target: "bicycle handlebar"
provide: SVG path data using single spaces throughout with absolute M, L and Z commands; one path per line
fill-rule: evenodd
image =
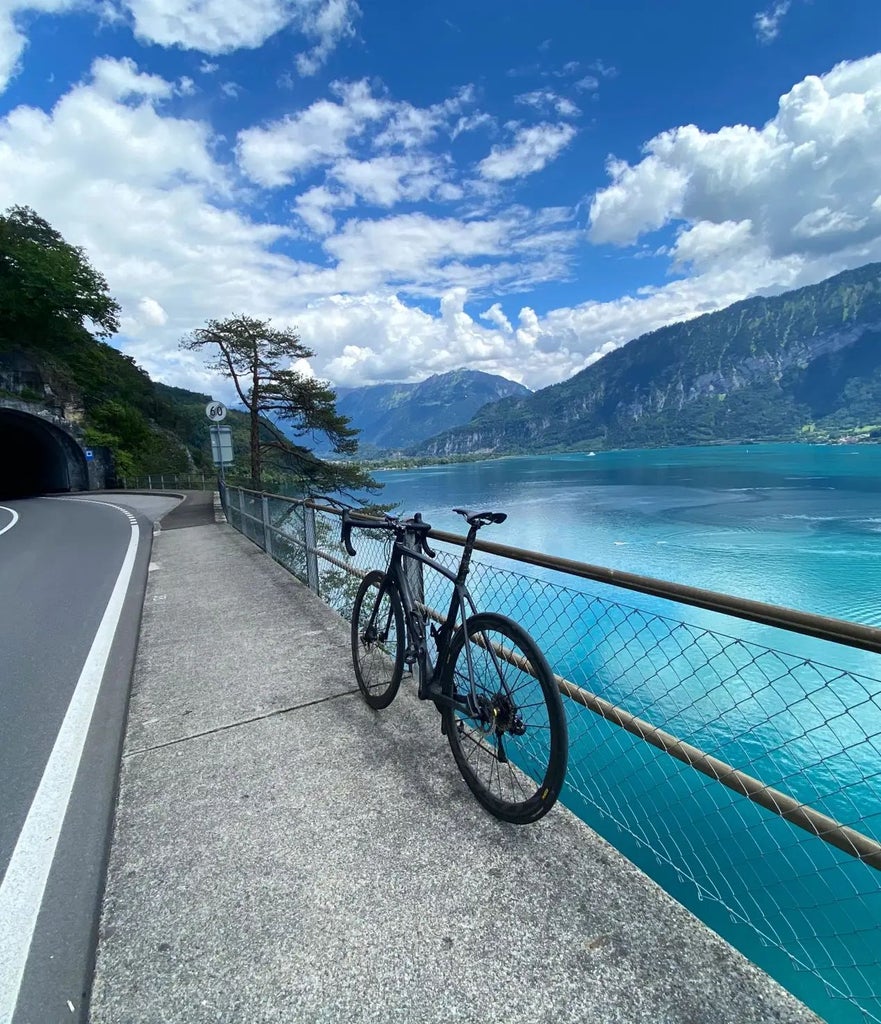
M 342 515 L 341 534 L 341 542 L 350 556 L 354 557 L 357 553 L 351 542 L 351 533 L 353 526 L 362 529 L 382 529 L 388 531 L 405 531 L 409 530 L 415 534 L 417 548 L 431 558 L 436 557 L 436 553 L 427 543 L 426 536 L 431 526 L 423 521 L 420 513 L 416 513 L 412 519 L 402 520 L 389 516 L 382 520 L 353 516 L 349 511 L 344 511 Z

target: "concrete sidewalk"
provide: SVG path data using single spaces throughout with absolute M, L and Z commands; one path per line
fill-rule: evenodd
M 390 709 L 373 713 L 356 694 L 347 623 L 227 524 L 164 530 L 155 540 L 134 683 L 91 1005 L 93 1024 L 332 1022 L 662 1022 L 804 1022 L 818 1019 L 689 914 L 561 807 L 536 826 L 507 826 L 481 811 L 459 776 L 433 708 L 417 702 L 407 681 Z

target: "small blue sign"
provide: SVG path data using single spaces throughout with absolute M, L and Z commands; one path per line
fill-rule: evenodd
M 85 452 L 85 456 L 86 460 L 93 460 L 94 457 L 93 452 L 91 449 L 86 449 Z

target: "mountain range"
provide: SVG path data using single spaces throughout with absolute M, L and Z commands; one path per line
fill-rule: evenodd
M 749 298 L 720 311 L 662 328 L 632 340 L 566 381 L 527 395 L 509 397 L 481 409 L 471 420 L 413 447 L 412 454 L 433 457 L 475 453 L 498 454 L 609 447 L 644 447 L 744 440 L 820 440 L 856 431 L 881 437 L 881 264 L 870 264 L 812 285 L 771 297 Z
M 460 369 L 450 372 L 434 375 L 419 383 L 390 383 L 351 389 L 337 389 L 337 407 L 340 413 L 349 417 L 353 426 L 361 430 L 359 444 L 364 448 L 395 450 L 408 448 L 449 428 L 467 422 L 484 406 L 507 397 L 524 397 L 532 394 L 527 388 L 506 378 L 476 370 Z

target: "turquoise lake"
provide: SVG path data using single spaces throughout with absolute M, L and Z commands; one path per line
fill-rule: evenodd
M 881 446 L 783 444 L 607 452 L 503 459 L 375 474 L 386 485 L 381 500 L 399 502 L 402 513 L 420 512 L 436 527 L 461 534 L 462 519 L 450 511 L 454 505 L 506 511 L 510 519 L 480 535 L 505 544 L 881 627 Z M 526 566 L 509 566 L 526 579 L 509 583 L 501 600 L 491 581 L 474 586 L 480 607 L 509 611 L 538 638 L 556 671 L 873 837 L 881 838 L 881 657 L 585 581 L 566 579 Z M 842 854 L 581 709 L 571 723 L 569 806 L 677 898 L 830 1021 L 881 1020 L 881 970 L 872 935 L 881 924 L 881 874 Z M 527 577 L 563 583 L 571 616 L 528 598 L 534 588 Z M 779 946 L 821 974 L 797 968 Z M 688 659 L 701 667 L 682 675 Z M 680 846 L 690 851 L 680 864 L 676 857 Z

